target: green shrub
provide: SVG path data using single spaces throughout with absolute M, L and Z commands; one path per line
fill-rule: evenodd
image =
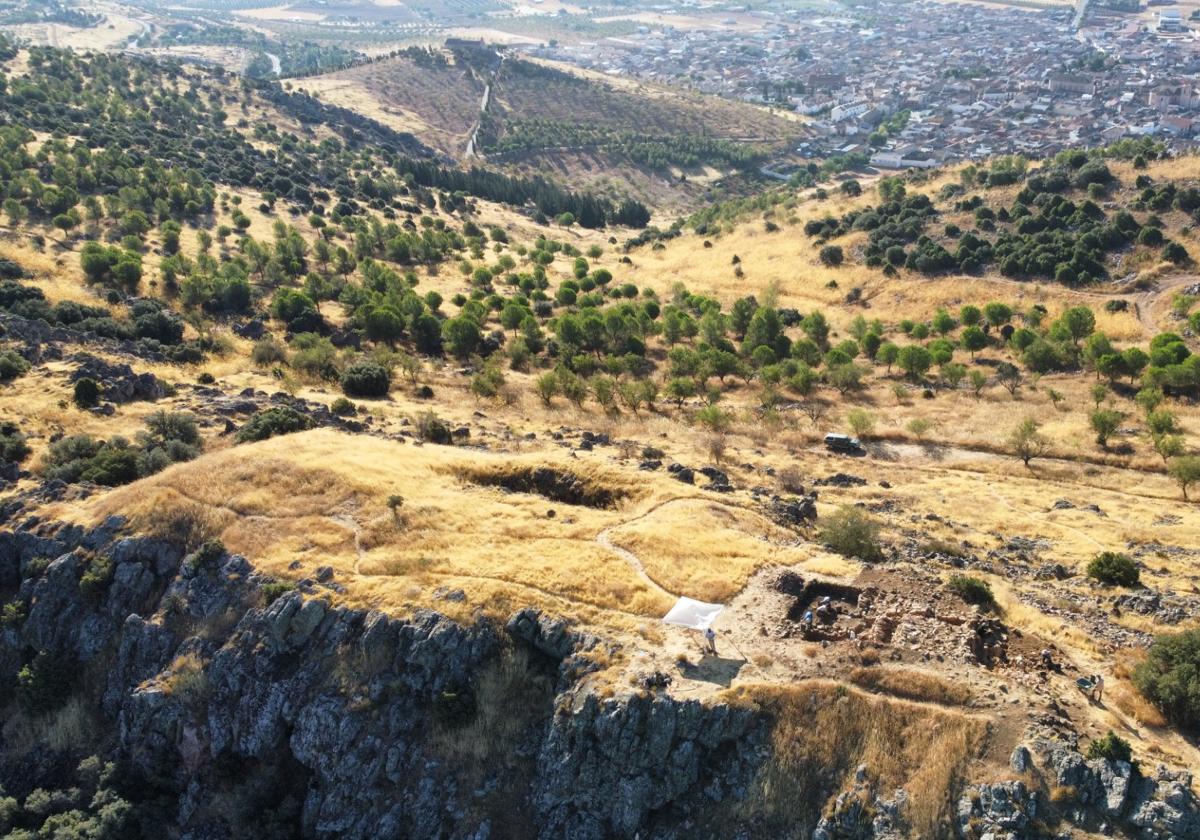
M 262 586 L 260 590 L 263 598 L 264 606 L 269 606 L 275 602 L 278 598 L 296 589 L 296 583 L 289 581 L 273 581 Z
M 101 393 L 99 384 L 93 379 L 89 377 L 85 377 L 76 381 L 73 392 L 73 400 L 76 405 L 81 408 L 89 408 L 98 404 Z
M 988 583 L 980 579 L 960 574 L 953 574 L 947 584 L 947 588 L 968 603 L 990 608 L 994 608 L 996 604 L 994 595 Z
M 299 373 L 310 378 L 329 381 L 337 380 L 339 376 L 337 357 L 337 350 L 332 344 L 329 339 L 314 333 L 301 333 L 294 336 L 291 343 L 294 351 L 291 360 L 291 367 Z
M 214 569 L 226 553 L 226 548 L 220 539 L 208 539 L 194 552 L 185 559 L 185 566 L 193 573 L 206 569 Z
M 1148 652 L 1147 658 L 1136 667 L 1133 674 L 1133 683 L 1143 695 L 1161 709 L 1170 722 L 1188 731 L 1200 733 L 1200 628 L 1176 634 L 1165 634 L 1156 637 Z
M 390 388 L 391 375 L 386 367 L 377 363 L 368 361 L 359 361 L 349 366 L 341 375 L 341 385 L 343 390 L 348 396 L 361 397 L 381 397 L 386 396 Z
M 0 612 L 0 626 L 7 628 L 14 628 L 20 626 L 24 621 L 27 614 L 25 604 L 21 601 L 16 600 L 6 603 Z
M 0 382 L 7 382 L 24 375 L 29 369 L 29 364 L 23 357 L 11 350 L 0 351 Z
M 212 373 L 205 371 L 199 374 L 197 378 L 197 383 L 204 385 L 210 385 L 215 383 L 215 378 Z
M 58 708 L 69 696 L 72 682 L 76 675 L 76 667 L 71 661 L 53 656 L 43 651 L 38 653 L 30 663 L 21 668 L 17 675 L 16 697 L 20 705 L 28 714 L 43 715 Z
M 275 436 L 307 430 L 313 426 L 313 420 L 289 407 L 277 407 L 256 412 L 238 432 L 236 438 L 238 442 L 247 442 L 260 441 Z
M 77 435 L 61 439 L 51 445 L 46 457 L 44 470 L 46 478 L 59 480 L 69 483 L 90 482 L 106 486 L 116 486 L 134 481 L 138 478 L 138 454 L 124 438 L 115 437 L 110 441 L 95 439 L 87 435 Z
M 287 364 L 287 352 L 285 347 L 273 338 L 264 338 L 254 344 L 251 353 L 251 359 L 254 365 L 261 367 L 267 367 L 278 364 Z
M 83 481 L 109 486 L 124 484 L 155 473 L 175 462 L 190 460 L 199 454 L 201 440 L 195 419 L 186 413 L 159 411 L 147 418 L 145 431 L 139 433 L 137 448 L 124 438 L 116 437 L 106 441 L 83 434 L 64 438 L 51 445 L 44 462 L 44 477 L 72 483 Z
M 357 413 L 357 409 L 354 403 L 344 397 L 338 397 L 330 406 L 330 411 L 337 416 L 353 416 Z
M 113 577 L 115 568 L 110 558 L 106 556 L 99 556 L 92 560 L 87 569 L 81 577 L 79 583 L 80 594 L 88 603 L 94 606 L 98 604 L 104 592 L 108 587 Z
M 427 411 L 418 416 L 415 423 L 418 436 L 424 441 L 440 444 L 448 445 L 453 442 L 451 429 L 448 424 L 431 411 Z
M 836 267 L 841 265 L 844 259 L 844 254 L 842 248 L 836 245 L 828 245 L 820 249 L 819 258 L 822 264 L 828 267 Z
M 1140 572 L 1135 562 L 1125 554 L 1114 552 L 1104 552 L 1094 557 L 1087 567 L 1087 575 L 1105 585 L 1114 586 L 1133 587 L 1138 585 L 1140 581 Z
M 482 398 L 493 398 L 498 396 L 505 383 L 505 376 L 496 363 L 487 363 L 472 378 L 470 382 L 470 389 L 473 395 Z
M 0 462 L 18 463 L 22 461 L 28 456 L 30 449 L 23 434 L 14 423 L 5 422 L 0 424 Z
M 879 542 L 879 525 L 871 516 L 857 506 L 845 505 L 824 520 L 819 535 L 820 540 L 838 554 L 854 557 L 870 562 L 882 559 L 882 551 Z
M 1105 736 L 1093 740 L 1089 745 L 1087 752 L 1088 760 L 1102 759 L 1110 761 L 1118 761 L 1131 762 L 1132 758 L 1131 745 L 1126 741 L 1117 735 L 1110 729 Z

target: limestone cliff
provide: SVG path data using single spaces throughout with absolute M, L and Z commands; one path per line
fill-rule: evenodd
M 682 700 L 662 691 L 602 696 L 586 678 L 606 652 L 604 642 L 531 610 L 519 611 L 503 626 L 481 619 L 467 626 L 427 610 L 405 618 L 335 605 L 339 585 L 323 573 L 292 588 L 259 576 L 248 561 L 211 544 L 188 554 L 168 542 L 127 535 L 119 517 L 93 530 L 30 521 L 0 535 L 0 585 L 6 603 L 0 640 L 0 688 L 10 713 L 0 765 L 0 821 L 17 819 L 2 803 L 32 802 L 59 817 L 76 813 L 119 828 L 89 836 L 139 836 L 133 827 L 186 838 L 285 837 L 394 838 L 640 838 L 765 836 L 746 802 L 772 749 L 770 714 L 751 706 Z M 1162 839 L 1200 831 L 1196 803 L 1185 777 L 1163 771 L 1149 778 L 1115 762 L 1086 762 L 1071 745 L 1035 743 L 1030 746 L 1050 779 L 1079 793 L 1077 802 L 1056 811 L 1059 823 Z M 1045 836 L 1048 804 L 1031 784 L 982 781 L 963 789 L 956 824 L 946 826 L 947 836 L 1023 838 Z M 794 837 L 907 837 L 904 793 L 870 791 L 864 767 L 854 785 L 826 803 L 819 824 L 795 827 Z M 1035 760 L 1029 750 L 1014 755 L 1013 771 L 1026 772 Z M 83 718 L 89 724 L 71 738 L 65 720 Z

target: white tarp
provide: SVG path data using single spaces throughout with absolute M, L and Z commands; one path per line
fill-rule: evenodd
M 708 629 L 715 621 L 724 609 L 722 605 L 702 602 L 686 597 L 680 597 L 676 603 L 663 619 L 664 623 L 677 625 L 700 631 Z

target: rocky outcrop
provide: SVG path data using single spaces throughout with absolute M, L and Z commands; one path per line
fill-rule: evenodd
M 504 625 L 482 620 L 465 626 L 429 610 L 402 618 L 334 605 L 331 569 L 293 588 L 260 576 L 246 560 L 210 543 L 188 554 L 172 543 L 127 535 L 119 517 L 91 530 L 30 519 L 18 530 L 0 532 L 0 592 L 6 600 L 0 635 L 0 685 L 16 688 L 27 714 L 53 714 L 70 700 L 85 702 L 95 720 L 96 748 L 122 769 L 122 797 L 163 814 L 161 830 L 191 840 L 220 840 L 240 835 L 229 797 L 237 790 L 244 813 L 271 814 L 275 835 L 321 838 L 658 838 L 751 836 L 755 816 L 735 817 L 769 755 L 771 721 L 764 710 L 671 697 L 666 679 L 615 695 L 592 683 L 597 663 L 614 652 L 604 641 L 534 609 L 518 610 Z M 1151 778 L 1122 762 L 1087 761 L 1072 744 L 1042 738 L 1013 753 L 1012 768 L 1072 793 L 1052 810 L 1080 826 L 1145 838 L 1200 836 L 1199 810 L 1187 776 L 1160 769 Z M 962 837 L 1035 838 L 1048 810 L 1031 783 L 1018 779 L 975 785 L 959 801 L 956 824 Z M 824 807 L 812 837 L 824 840 L 910 837 L 904 790 L 887 797 L 870 786 L 866 767 Z M 81 756 L 47 743 L 0 756 L 0 786 L 19 799 L 38 787 L 54 790 Z
M 577 696 L 574 707 L 555 718 L 539 757 L 534 799 L 543 838 L 571 837 L 586 840 L 615 837 L 658 836 L 665 827 L 680 824 L 703 805 L 742 798 L 761 760 L 765 733 L 764 721 L 748 710 L 642 694 L 625 701 L 601 700 L 592 692 Z
M 100 384 L 102 398 L 114 403 L 125 403 L 137 400 L 154 401 L 164 396 L 166 389 L 153 373 L 135 373 L 129 365 L 110 363 L 89 354 L 78 354 L 74 359 L 79 364 L 69 377 L 72 384 L 86 377 Z
M 1032 829 L 1032 825 L 1037 816 L 1038 796 L 1019 780 L 980 784 L 960 800 L 958 810 L 959 829 L 962 836 L 972 838 L 976 837 L 994 840 L 1021 840 L 1038 836 Z
M 901 827 L 903 823 L 902 813 L 909 797 L 904 790 L 897 790 L 893 799 L 889 800 L 876 794 L 869 783 L 867 765 L 861 765 L 856 769 L 853 788 L 838 795 L 830 812 L 822 817 L 812 835 L 812 840 L 856 840 L 867 837 L 877 840 L 899 840 L 906 835 Z
M 1152 776 L 1145 776 L 1127 762 L 1098 759 L 1087 760 L 1070 745 L 1049 739 L 1038 739 L 1032 746 L 1056 785 L 1075 792 L 1067 807 L 1072 822 L 1086 827 L 1109 823 L 1123 822 L 1140 828 L 1140 836 L 1158 839 L 1200 836 L 1200 803 L 1190 789 L 1190 773 L 1174 773 L 1160 766 Z
M 82 345 L 112 354 L 130 356 L 150 361 L 164 361 L 166 356 L 157 342 L 138 341 L 108 338 L 89 331 L 58 325 L 52 325 L 41 319 L 30 319 L 8 312 L 0 312 L 0 328 L 8 338 L 24 343 L 22 353 L 28 357 L 43 360 L 61 357 L 61 345 Z
M 763 757 L 767 721 L 758 712 L 647 693 L 602 700 L 584 686 L 600 641 L 534 610 L 521 610 L 503 627 L 484 621 L 464 626 L 428 610 L 404 618 L 335 606 L 314 587 L 313 596 L 272 586 L 243 559 L 209 545 L 188 555 L 167 542 L 127 536 L 116 517 L 94 531 L 29 522 L 26 530 L 0 532 L 0 585 L 20 607 L 0 636 L 0 678 L 9 685 L 31 661 L 54 663 L 55 690 L 86 698 L 111 736 L 103 748 L 156 802 L 173 801 L 171 831 L 183 837 L 214 839 L 237 835 L 223 804 L 230 789 L 265 791 L 255 807 L 277 810 L 292 836 L 353 838 L 622 837 L 669 836 L 701 809 L 742 796 Z M 55 781 L 0 760 L 0 784 L 17 796 Z M 85 672 L 106 675 L 98 687 L 70 675 Z M 506 662 L 505 680 L 490 677 Z
M 1086 830 L 1158 840 L 1200 836 L 1200 802 L 1192 792 L 1190 774 L 1159 767 L 1153 776 L 1146 776 L 1128 762 L 1085 758 L 1072 743 L 1050 738 L 1036 738 L 1028 747 L 1018 746 L 1011 763 L 1015 772 L 1040 772 L 1046 783 L 1056 791 L 1054 811 L 1071 823 Z M 1041 836 L 1035 823 L 1046 809 L 1035 791 L 1022 779 L 976 785 L 961 797 L 958 808 L 959 830 L 966 838 L 995 838 L 999 840 L 1031 840 Z
M 812 524 L 817 519 L 817 495 L 816 492 L 801 496 L 783 498 L 775 495 L 770 497 L 766 505 L 766 511 L 773 520 L 786 527 L 805 527 Z

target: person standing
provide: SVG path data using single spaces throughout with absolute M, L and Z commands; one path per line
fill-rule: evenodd
M 714 630 L 710 627 L 705 630 L 704 636 L 706 641 L 706 651 L 716 656 L 717 652 L 715 640 L 716 635 Z

